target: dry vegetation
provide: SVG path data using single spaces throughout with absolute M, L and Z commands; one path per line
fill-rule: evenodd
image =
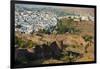
M 44 58 L 40 60 L 31 60 L 31 62 L 29 60 L 29 63 L 26 59 L 25 62 L 26 60 L 26 64 L 30 63 L 32 64 L 31 65 L 35 63 L 36 61 L 38 65 L 39 64 L 48 64 L 61 63 L 76 62 L 92 61 L 94 61 L 94 23 L 92 23 L 89 21 L 84 21 L 80 23 L 80 22 L 73 23 L 76 25 L 74 25 L 76 28 L 81 30 L 81 32 L 73 34 L 73 33 L 57 34 L 49 34 L 39 33 L 39 35 L 36 34 L 38 33 L 29 34 L 31 35 L 23 34 L 22 34 L 18 32 L 16 32 L 16 39 L 22 39 L 20 40 L 24 41 L 22 45 L 23 46 L 21 46 L 17 49 L 25 49 L 29 52 L 35 53 L 34 52 L 32 48 L 34 48 L 38 45 L 39 46 L 43 46 L 41 45 L 45 44 L 50 47 L 51 45 L 52 47 L 53 42 L 56 42 L 57 47 L 61 50 L 59 57 L 51 57 L 47 59 L 46 57 L 44 60 Z M 59 49 L 57 49 L 55 53 L 59 52 L 57 50 Z M 28 43 L 30 40 L 30 46 Z M 37 54 L 36 52 L 35 54 Z M 34 56 L 33 57 L 34 59 Z

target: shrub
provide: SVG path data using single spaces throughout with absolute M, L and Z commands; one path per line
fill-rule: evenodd
M 87 35 L 83 36 L 83 39 L 86 41 L 90 41 L 94 38 L 92 37 L 94 36 Z
M 25 48 L 26 43 L 27 42 L 22 39 L 17 37 L 15 39 L 15 44 L 16 44 L 21 48 Z
M 27 45 L 28 45 L 29 48 L 32 48 L 33 46 L 33 42 L 30 40 L 29 40 Z

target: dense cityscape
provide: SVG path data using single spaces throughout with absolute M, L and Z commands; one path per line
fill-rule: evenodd
M 40 9 L 42 8 L 38 9 L 40 8 L 35 8 L 35 10 L 27 9 L 23 7 L 17 7 L 16 5 L 15 18 L 15 31 L 18 31 L 29 34 L 30 33 L 38 31 L 41 29 L 43 29 L 50 30 L 52 26 L 53 27 L 56 26 L 58 22 L 56 21 L 63 18 L 70 18 L 74 20 L 75 21 L 83 21 L 81 20 L 85 21 L 83 20 L 88 21 L 90 21 L 88 20 L 94 21 L 94 17 L 92 16 L 84 16 L 77 14 L 68 14 L 66 13 L 63 17 L 63 13 L 62 15 L 56 12 L 50 11 L 53 10 L 55 11 L 55 9 L 51 8 L 48 10 L 48 8 L 44 8 Z M 66 12 L 61 12 L 64 13 Z

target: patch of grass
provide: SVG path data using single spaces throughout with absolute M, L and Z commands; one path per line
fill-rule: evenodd
M 84 35 L 86 36 L 83 36 L 83 38 L 87 43 L 87 41 L 91 41 L 93 38 L 93 36 L 88 35 Z

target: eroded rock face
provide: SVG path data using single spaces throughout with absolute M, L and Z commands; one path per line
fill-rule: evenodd
M 51 46 L 49 46 L 45 44 L 41 45 L 37 45 L 34 49 L 19 49 L 17 48 L 15 52 L 15 59 L 22 57 L 25 57 L 27 59 L 33 58 L 34 59 L 47 59 L 52 57 L 55 58 L 59 56 L 61 52 L 61 50 L 57 44 L 58 43 L 54 42 L 49 45 Z
M 24 49 L 16 48 L 15 51 L 15 60 L 17 64 L 25 64 L 26 63 L 27 64 L 31 62 L 34 63 L 37 61 L 42 60 L 42 61 L 45 60 L 53 59 L 58 60 L 63 62 L 65 62 L 59 59 L 64 56 L 64 55 L 68 57 L 70 59 L 67 59 L 71 61 L 68 62 L 74 61 L 75 59 L 75 62 L 78 57 L 80 58 L 84 56 L 83 55 L 80 51 L 79 52 L 77 48 L 72 48 L 71 46 L 67 47 L 66 48 L 64 52 L 63 49 L 65 47 L 61 47 L 65 45 L 64 44 L 62 40 L 60 43 L 58 43 L 55 41 L 53 42 L 49 45 L 47 44 L 37 45 L 33 48 Z M 70 56 L 72 56 L 71 60 L 70 58 Z
M 49 45 L 51 46 L 49 46 L 45 44 L 44 44 L 40 46 L 36 46 L 36 48 L 34 50 L 35 54 L 37 57 L 38 58 L 43 58 L 41 59 L 45 58 L 46 59 L 51 58 L 55 58 L 59 56 L 61 52 L 61 50 L 58 46 L 56 42 L 54 42 Z
M 50 46 L 52 53 L 53 57 L 58 57 L 60 55 L 61 51 L 61 50 L 57 44 L 56 42 L 53 42 Z

